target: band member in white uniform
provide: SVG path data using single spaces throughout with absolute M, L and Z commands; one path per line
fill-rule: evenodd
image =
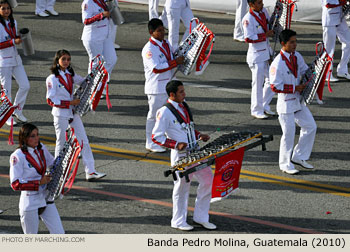
M 251 109 L 251 115 L 258 119 L 264 119 L 268 118 L 268 115 L 275 115 L 275 113 L 271 111 L 269 106 L 274 94 L 270 89 L 268 77 L 269 65 L 269 61 L 272 54 L 272 50 L 269 43 L 268 37 L 272 37 L 274 33 L 273 30 L 269 30 L 268 25 L 269 15 L 263 5 L 263 0 L 247 0 L 250 8 L 247 14 L 244 16 L 243 21 L 244 36 L 246 43 L 249 43 L 247 55 L 247 62 L 252 73 Z
M 166 93 L 165 86 L 173 78 L 174 70 L 178 64 L 182 64 L 184 60 L 183 55 L 175 59 L 173 54 L 173 50 L 168 41 L 164 39 L 165 33 L 162 21 L 159 19 L 151 19 L 148 23 L 148 29 L 151 37 L 142 50 L 142 56 L 145 74 L 145 93 L 148 98 L 149 110 L 146 123 L 146 149 L 155 152 L 165 152 L 166 150 L 153 142 L 151 138 L 152 130 L 155 124 L 157 110 L 163 106 L 168 97 Z
M 115 36 L 112 32 L 116 32 L 115 27 L 112 23 L 108 9 L 107 5 L 104 0 L 84 0 L 82 4 L 82 20 L 84 24 L 84 27 L 81 39 L 86 50 L 89 56 L 90 62 L 95 56 L 100 55 L 104 56 L 106 70 L 108 71 L 110 79 L 113 68 L 117 61 L 117 56 L 114 47 L 114 42 Z M 89 71 L 91 70 L 89 63 Z
M 296 174 L 300 171 L 294 168 L 295 163 L 306 169 L 313 169 L 312 165 L 306 162 L 309 158 L 311 154 L 313 146 L 317 128 L 315 121 L 310 111 L 303 100 L 302 102 L 300 92 L 306 87 L 303 83 L 300 83 L 302 75 L 305 73 L 308 67 L 305 63 L 303 58 L 300 53 L 296 51 L 297 42 L 295 32 L 290 30 L 283 30 L 279 36 L 282 49 L 271 64 L 270 71 L 270 77 L 271 87 L 274 92 L 278 93 L 277 110 L 279 116 L 279 120 L 282 130 L 282 135 L 280 143 L 279 158 L 279 166 L 281 171 L 290 174 Z M 295 124 L 301 127 L 299 140 L 293 151 L 296 127 Z
M 21 122 L 26 122 L 27 118 L 22 113 L 30 87 L 30 85 L 20 56 L 17 51 L 17 45 L 21 44 L 22 41 L 18 34 L 17 22 L 13 17 L 13 11 L 7 0 L 0 0 L 0 74 L 0 80 L 2 87 L 5 91 L 10 101 L 12 101 L 11 91 L 12 83 L 12 76 L 15 79 L 19 87 L 13 105 L 18 106 L 13 115 Z M 11 125 L 12 116 L 6 122 L 7 125 Z
M 171 149 L 171 165 L 173 166 L 178 159 L 185 154 L 186 149 L 195 148 L 199 139 L 205 142 L 210 139 L 209 135 L 202 134 L 191 127 L 190 113 L 184 104 L 186 94 L 182 82 L 174 80 L 167 84 L 166 90 L 169 97 L 168 101 L 175 110 L 177 114 L 183 118 L 184 123 L 180 124 L 176 117 L 170 109 L 164 106 L 157 111 L 157 120 L 152 133 L 152 140 L 156 143 L 160 145 Z M 213 179 L 213 175 L 210 166 L 190 174 L 188 178 L 196 177 L 199 183 L 195 205 L 193 219 L 194 223 L 199 224 L 208 230 L 216 229 L 215 225 L 209 222 L 209 212 Z M 190 186 L 190 182 L 186 182 L 186 178 L 180 178 L 177 172 L 177 180 L 174 181 L 173 196 L 173 210 L 171 223 L 170 227 L 185 231 L 193 230 L 193 227 L 187 223 L 187 211 Z
M 242 21 L 244 16 L 246 15 L 248 8 L 248 4 L 247 0 L 236 0 L 236 4 L 235 21 L 234 31 L 233 36 L 234 40 L 240 41 L 243 42 L 245 41 L 244 37 L 244 33 Z
M 61 221 L 60 217 L 54 202 L 46 202 L 46 184 L 50 182 L 52 176 L 48 175 L 45 175 L 46 169 L 53 164 L 54 159 L 44 144 L 40 143 L 38 128 L 31 124 L 27 123 L 24 124 L 19 132 L 19 148 L 10 155 L 10 180 L 12 189 L 16 191 L 21 191 L 19 206 L 20 219 L 23 231 L 26 234 L 37 234 L 39 225 L 39 217 L 41 218 L 51 234 L 64 234 L 64 230 Z
M 149 20 L 153 19 L 154 18 L 158 18 L 162 20 L 163 24 L 166 29 L 168 28 L 167 18 L 167 14 L 165 9 L 164 7 L 161 16 L 159 16 L 158 12 L 159 0 L 149 0 Z
M 194 17 L 191 9 L 189 0 L 166 0 L 165 7 L 167 15 L 168 27 L 168 39 L 173 49 L 175 50 L 178 48 L 179 38 L 179 34 L 180 20 L 182 21 L 186 29 L 184 34 L 182 40 L 186 38 L 189 34 L 189 30 L 191 21 Z M 192 22 L 192 28 L 194 28 L 196 24 L 195 22 Z
M 57 16 L 60 14 L 54 10 L 54 7 L 56 0 L 36 0 L 36 7 L 35 14 L 42 17 L 47 17 L 50 15 Z
M 323 40 L 327 53 L 332 57 L 333 57 L 335 49 L 336 40 L 337 36 L 342 46 L 342 55 L 339 63 L 337 67 L 337 77 L 348 79 L 350 79 L 350 75 L 348 71 L 348 64 L 350 57 L 350 30 L 346 22 L 345 18 L 341 19 L 342 15 L 342 6 L 347 2 L 344 0 L 322 0 L 322 18 L 323 36 Z M 332 75 L 330 81 L 337 81 L 339 80 Z
M 65 132 L 69 125 L 74 128 L 79 143 L 82 147 L 81 153 L 86 175 L 86 180 L 91 181 L 102 178 L 107 175 L 105 173 L 97 172 L 95 169 L 95 164 L 93 155 L 89 143 L 82 121 L 79 115 L 73 113 L 73 106 L 80 103 L 80 99 L 73 99 L 74 84 L 81 84 L 84 78 L 75 73 L 70 64 L 71 62 L 71 57 L 69 52 L 65 50 L 60 50 L 56 52 L 51 69 L 52 74 L 47 77 L 46 82 L 47 92 L 46 96 L 47 102 L 52 108 L 52 114 L 54 118 L 54 125 L 56 133 L 56 140 L 55 157 L 57 157 L 64 146 L 65 138 Z

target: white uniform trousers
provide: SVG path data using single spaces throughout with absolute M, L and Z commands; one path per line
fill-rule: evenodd
M 19 105 L 19 110 L 22 110 L 25 104 L 28 93 L 30 88 L 30 84 L 27 77 L 24 67 L 21 63 L 20 65 L 8 67 L 0 67 L 0 80 L 1 84 L 6 91 L 6 94 L 10 100 L 11 102 L 12 100 L 11 90 L 12 86 L 12 75 L 16 80 L 18 84 L 19 88 L 16 95 L 13 105 Z
M 159 16 L 158 12 L 159 0 L 149 0 L 149 20 L 153 19 L 154 18 L 158 18 L 162 21 L 165 28 L 168 28 L 167 16 L 165 8 L 164 7 L 161 16 Z
M 335 46 L 336 42 L 336 38 L 337 36 L 342 45 L 342 55 L 339 63 L 337 67 L 337 73 L 340 74 L 348 73 L 348 64 L 350 57 L 350 30 L 345 20 L 344 20 L 337 26 L 333 26 L 323 27 L 323 40 L 325 47 L 326 50 L 331 57 L 334 55 Z
M 89 143 L 83 124 L 79 115 L 74 114 L 73 121 L 69 124 L 69 118 L 64 117 L 60 117 L 54 116 L 54 125 L 56 133 L 56 139 L 55 158 L 59 155 L 60 150 L 62 150 L 66 139 L 65 136 L 68 125 L 74 128 L 74 131 L 79 143 L 82 147 L 81 153 L 85 171 L 88 174 L 95 172 L 94 159 Z
M 147 115 L 146 126 L 146 149 L 159 149 L 159 145 L 155 144 L 152 140 L 151 135 L 152 137 L 152 131 L 154 127 L 156 120 L 156 114 L 158 109 L 159 109 L 167 102 L 168 96 L 167 94 L 152 94 L 147 95 L 148 99 L 149 111 Z
M 186 29 L 182 39 L 183 41 L 189 35 L 189 31 L 191 20 L 194 17 L 192 11 L 189 6 L 186 6 L 186 3 L 178 8 L 166 8 L 167 17 L 168 25 L 168 40 L 172 48 L 175 50 L 178 48 L 179 38 L 179 33 L 180 19 L 181 19 Z M 192 22 L 192 29 L 196 26 L 195 22 Z
M 234 29 L 233 38 L 242 41 L 244 41 L 244 33 L 243 26 L 242 22 L 243 18 L 247 12 L 247 9 L 248 5 L 247 0 L 236 0 L 237 4 L 236 5 L 235 24 Z
M 90 62 L 95 56 L 100 55 L 104 56 L 105 63 L 105 67 L 110 76 L 117 61 L 117 57 L 114 46 L 115 35 L 113 40 L 112 36 L 102 41 L 101 40 L 97 41 L 83 40 L 83 44 L 88 54 Z M 89 64 L 89 72 L 91 71 L 90 67 L 90 63 Z
M 190 174 L 189 175 L 190 181 L 193 176 L 198 180 L 199 184 L 197 190 L 197 194 L 195 204 L 193 219 L 196 222 L 209 222 L 209 212 L 212 189 L 213 175 L 210 166 Z M 186 182 L 186 178 L 180 178 L 177 171 L 177 179 L 174 183 L 173 193 L 172 197 L 173 203 L 173 211 L 171 223 L 171 227 L 178 227 L 184 225 L 187 221 L 187 214 L 188 202 L 190 187 L 191 182 Z
M 48 229 L 51 235 L 52 234 L 65 234 L 59 214 L 56 207 L 54 203 L 47 205 L 44 211 L 40 216 L 40 217 Z M 39 222 L 38 209 L 30 211 L 20 211 L 20 218 L 22 227 L 24 234 L 38 234 Z
M 50 11 L 54 10 L 54 7 L 56 0 L 36 0 L 36 7 L 35 14 L 38 14 L 45 11 L 46 10 Z
M 279 114 L 279 121 L 283 132 L 280 143 L 279 158 L 279 165 L 281 170 L 290 170 L 294 168 L 294 166 L 291 162 L 291 157 L 301 160 L 308 160 L 311 154 L 313 146 L 316 133 L 317 127 L 316 123 L 310 111 L 306 106 L 302 106 L 301 110 L 294 113 L 283 113 Z M 296 128 L 295 124 L 301 127 L 300 133 L 299 140 L 293 151 L 293 148 Z
M 249 63 L 249 67 L 252 73 L 252 81 L 251 86 L 252 84 L 251 97 L 251 115 L 264 115 L 264 109 L 269 109 L 269 105 L 275 93 L 271 90 L 269 80 L 269 65 L 267 60 L 263 62 L 255 63 Z

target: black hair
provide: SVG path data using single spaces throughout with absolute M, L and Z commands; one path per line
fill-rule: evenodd
M 164 26 L 162 20 L 161 20 L 157 18 L 155 18 L 151 19 L 148 23 L 148 28 L 149 32 L 153 32 L 154 31 L 160 26 Z
M 10 25 L 12 28 L 15 27 L 15 24 L 13 16 L 13 11 L 12 7 L 7 0 L 0 0 L 0 6 L 4 4 L 8 4 L 10 8 L 11 13 L 10 13 L 9 17 L 8 17 L 10 21 Z M 5 27 L 6 27 L 6 23 L 4 18 L 0 15 L 0 23 Z
M 254 3 L 258 0 L 247 0 L 249 6 L 250 2 L 252 4 L 256 4 Z
M 285 42 L 283 43 L 287 43 L 290 39 L 292 37 L 297 35 L 297 33 L 295 31 L 287 29 L 286 29 L 282 31 L 279 36 L 280 43 Z
M 183 83 L 181 81 L 175 80 L 171 80 L 173 81 L 168 82 L 166 86 L 166 91 L 169 97 L 170 95 L 170 93 L 172 93 L 176 94 L 177 91 L 179 86 L 183 86 Z
M 23 124 L 19 132 L 18 138 L 19 144 L 19 148 L 23 151 L 28 151 L 27 146 L 27 142 L 30 135 L 35 129 L 38 130 L 38 129 L 34 124 L 28 123 L 24 123 L 26 124 Z M 41 146 L 40 141 L 37 147 L 39 149 L 41 149 L 42 145 Z
M 53 74 L 58 77 L 60 68 L 59 64 L 59 60 L 63 55 L 67 55 L 71 56 L 70 52 L 64 49 L 62 49 L 57 51 L 53 60 L 53 63 L 50 69 L 52 74 Z M 71 74 L 73 77 L 75 74 L 73 68 L 72 68 L 70 64 L 67 69 Z

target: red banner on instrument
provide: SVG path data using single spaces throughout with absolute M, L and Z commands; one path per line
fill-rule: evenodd
M 215 161 L 216 165 L 215 171 L 212 188 L 212 197 L 211 202 L 217 201 L 222 199 L 226 197 L 235 190 L 238 189 L 238 185 L 242 162 L 244 154 L 244 147 L 240 148 L 228 154 L 218 158 L 217 157 Z

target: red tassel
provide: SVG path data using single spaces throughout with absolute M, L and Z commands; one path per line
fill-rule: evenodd
M 11 115 L 11 124 L 9 136 L 8 141 L 8 145 L 14 145 L 13 136 L 13 118 Z
M 108 112 L 112 106 L 109 98 L 108 83 L 106 83 L 106 103 L 108 108 Z

